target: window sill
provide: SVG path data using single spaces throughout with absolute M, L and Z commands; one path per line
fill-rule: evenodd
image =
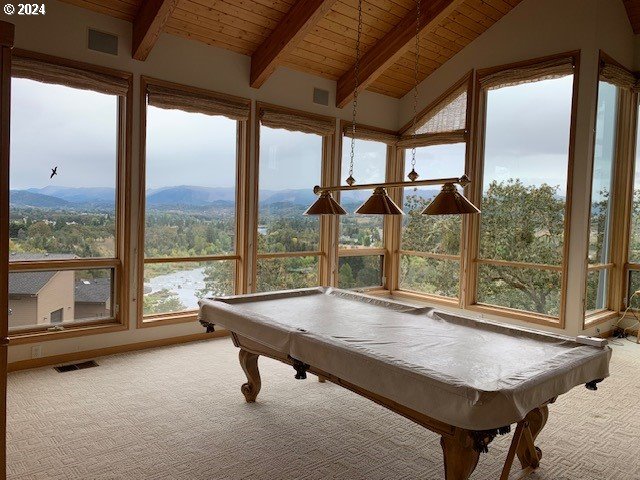
M 609 310 L 602 310 L 585 315 L 585 318 L 583 324 L 583 329 L 590 328 L 601 324 L 620 316 L 620 313 L 615 311 Z
M 145 328 L 168 325 L 179 324 L 183 323 L 196 322 L 198 315 L 197 311 L 190 311 L 186 312 L 172 313 L 155 315 L 143 317 L 138 321 L 137 326 L 139 328 Z
M 390 292 L 392 296 L 405 299 L 418 301 L 426 303 L 434 303 L 434 304 L 446 306 L 454 308 L 460 308 L 460 303 L 458 299 L 431 294 L 422 293 L 408 290 L 394 290 L 396 291 Z
M 505 307 L 500 307 L 483 304 L 473 304 L 466 307 L 467 310 L 509 319 L 513 319 L 539 325 L 548 326 L 556 328 L 564 329 L 564 325 L 559 318 L 547 315 L 534 313 Z
M 44 330 L 32 331 L 21 333 L 9 333 L 9 346 L 16 345 L 77 337 L 82 336 L 116 332 L 126 330 L 129 328 L 121 323 L 111 322 L 100 324 L 71 326 L 67 327 L 63 330 L 53 331 Z

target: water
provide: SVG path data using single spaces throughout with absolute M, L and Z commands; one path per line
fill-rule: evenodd
M 189 270 L 185 270 L 157 276 L 152 278 L 144 284 L 146 293 L 153 293 L 161 290 L 166 289 L 178 296 L 181 302 L 186 308 L 190 310 L 198 308 L 198 301 L 201 297 L 197 293 L 205 287 L 204 274 L 205 269 L 202 267 Z

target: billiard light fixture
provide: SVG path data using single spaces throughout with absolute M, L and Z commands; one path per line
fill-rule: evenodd
M 357 185 L 319 186 L 314 186 L 314 193 L 320 196 L 305 213 L 305 215 L 343 215 L 347 212 L 331 197 L 331 192 L 340 191 L 366 190 L 374 189 L 373 195 L 356 210 L 356 214 L 381 215 L 402 215 L 403 211 L 397 205 L 387 194 L 386 188 L 402 188 L 435 185 L 443 185 L 441 191 L 423 211 L 422 215 L 452 215 L 481 213 L 479 209 L 458 191 L 456 184 L 463 188 L 469 184 L 470 180 L 465 174 L 460 177 L 377 183 Z
M 318 186 L 314 187 L 314 193 L 320 197 L 303 214 L 308 215 L 343 215 L 347 213 L 332 196 L 331 192 L 351 190 L 373 189 L 373 195 L 356 210 L 355 214 L 372 215 L 404 215 L 403 210 L 387 195 L 387 188 L 406 187 L 412 187 L 443 184 L 442 190 L 424 210 L 422 214 L 429 215 L 473 214 L 481 211 L 476 207 L 457 190 L 456 183 L 463 188 L 471 182 L 466 175 L 456 178 L 448 178 L 424 180 L 418 180 L 419 176 L 415 169 L 416 159 L 415 141 L 412 150 L 411 171 L 408 175 L 409 181 L 389 182 L 370 184 L 356 185 L 356 181 L 353 176 L 355 152 L 357 109 L 359 88 L 360 50 L 360 39 L 362 27 L 362 0 L 358 0 L 358 25 L 356 43 L 356 55 L 354 69 L 355 89 L 354 87 L 349 175 L 345 181 L 347 185 L 332 186 L 324 187 Z M 415 140 L 417 136 L 416 124 L 418 115 L 417 110 L 418 93 L 419 53 L 420 45 L 419 41 L 421 9 L 421 0 L 416 0 L 415 64 L 414 69 L 413 135 Z

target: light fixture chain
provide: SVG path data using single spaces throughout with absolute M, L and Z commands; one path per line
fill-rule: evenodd
M 415 54 L 414 77 L 414 91 L 413 114 L 414 112 L 412 129 L 413 131 L 413 138 L 414 140 L 412 150 L 412 158 L 411 163 L 412 169 L 415 169 L 416 159 L 416 146 L 417 131 L 416 126 L 417 122 L 418 96 L 419 72 L 419 64 L 420 44 L 419 40 L 421 11 L 421 0 L 416 0 L 416 22 L 415 45 Z
M 353 103 L 352 122 L 351 149 L 350 156 L 349 179 L 353 180 L 353 174 L 355 151 L 356 128 L 358 97 L 360 65 L 360 47 L 362 28 L 362 0 L 358 0 L 358 22 L 356 42 L 356 56 L 354 70 L 354 77 L 355 83 Z

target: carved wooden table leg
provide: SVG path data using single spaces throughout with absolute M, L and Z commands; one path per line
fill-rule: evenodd
M 456 429 L 455 435 L 451 436 L 442 435 L 441 440 L 441 444 L 444 456 L 445 480 L 467 480 L 475 469 L 479 459 L 480 452 L 474 448 L 474 441 L 468 431 L 461 429 Z
M 533 444 L 538 435 L 544 427 L 548 419 L 548 406 L 544 405 L 535 409 L 528 413 L 524 420 L 528 422 L 531 434 L 530 439 L 528 433 L 524 436 L 517 449 L 517 454 L 523 469 L 530 467 L 536 469 L 539 465 L 539 461 L 542 455 L 541 450 Z M 537 453 L 537 458 L 534 457 L 533 450 Z
M 261 380 L 258 368 L 258 361 L 259 355 L 251 353 L 245 350 L 241 349 L 239 353 L 239 358 L 241 366 L 246 375 L 248 382 L 241 385 L 241 390 L 245 397 L 247 403 L 254 403 L 261 388 Z

